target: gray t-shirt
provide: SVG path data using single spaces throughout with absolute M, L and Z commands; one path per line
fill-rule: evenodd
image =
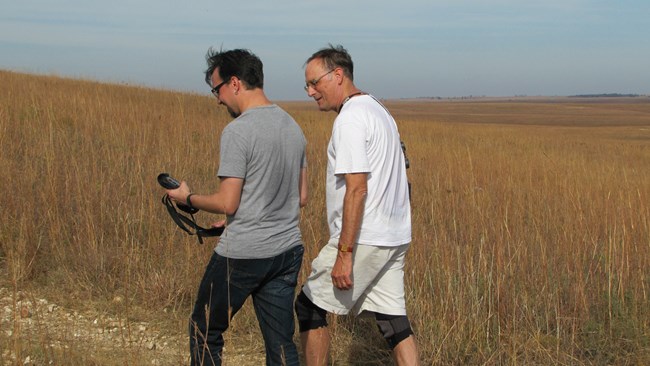
M 306 167 L 306 140 L 302 131 L 290 115 L 276 105 L 270 105 L 249 109 L 226 126 L 221 135 L 219 177 L 230 177 L 243 178 L 244 181 L 239 208 L 235 214 L 227 217 L 227 227 L 215 250 L 220 255 L 231 258 L 245 259 L 273 257 L 295 246 L 303 245 L 299 226 L 300 206 L 299 181 L 301 168 Z

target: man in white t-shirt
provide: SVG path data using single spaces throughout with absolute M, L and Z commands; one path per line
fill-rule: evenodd
M 296 301 L 296 311 L 299 322 L 303 351 L 307 365 L 326 365 L 328 361 L 329 341 L 326 313 L 343 314 L 373 314 L 380 331 L 392 349 L 397 365 L 418 365 L 419 361 L 416 343 L 406 312 L 404 289 L 404 260 L 411 238 L 411 215 L 405 161 L 396 124 L 391 115 L 379 101 L 358 89 L 353 82 L 353 62 L 344 47 L 331 45 L 313 54 L 306 62 L 305 74 L 307 94 L 318 103 L 320 111 L 337 111 L 328 148 L 326 196 L 330 240 L 313 261 L 311 273 Z

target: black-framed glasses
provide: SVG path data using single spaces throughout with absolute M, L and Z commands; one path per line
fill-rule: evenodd
M 335 67 L 318 78 L 307 81 L 305 86 L 304 87 L 305 91 L 309 91 L 308 90 L 310 87 L 315 88 L 320 81 L 327 75 L 331 73 L 337 69 Z
M 219 96 L 219 91 L 221 87 L 229 82 L 231 80 L 226 80 L 215 86 L 215 87 L 211 89 L 212 94 L 216 97 L 218 98 Z

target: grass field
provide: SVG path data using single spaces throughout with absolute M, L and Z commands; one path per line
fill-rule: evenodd
M 424 364 L 449 365 L 642 365 L 650 363 L 650 97 L 631 98 L 528 98 L 459 101 L 421 100 L 385 101 L 397 120 L 411 164 L 408 174 L 413 187 L 413 240 L 406 267 L 407 303 Z M 30 288 L 72 308 L 95 307 L 131 320 L 155 321 L 167 333 L 184 334 L 193 296 L 215 242 L 200 246 L 174 226 L 160 202 L 161 190 L 154 179 L 163 170 L 188 181 L 194 191 L 206 193 L 217 188 L 218 136 L 230 118 L 211 96 L 4 72 L 0 72 L 0 121 L 2 217 L 0 224 L 0 282 L 15 293 Z M 335 114 L 318 112 L 313 101 L 279 103 L 297 119 L 308 140 L 310 203 L 302 212 L 302 231 L 306 243 L 303 281 L 311 260 L 328 238 L 324 209 L 325 150 Z M 47 334 L 0 333 L 0 346 L 22 359 L 28 354 L 40 364 L 124 364 L 150 364 L 117 347 L 111 356 L 84 352 L 84 346 L 71 341 L 66 351 L 52 351 L 43 339 Z M 331 321 L 333 334 L 332 360 L 334 364 L 391 364 L 389 354 L 373 323 L 341 316 Z M 226 342 L 245 338 L 261 344 L 252 310 L 248 305 L 236 318 Z M 204 225 L 216 218 L 203 213 L 199 219 Z M 0 361 L 9 362 L 5 351 Z M 126 300 L 116 305 L 116 296 Z

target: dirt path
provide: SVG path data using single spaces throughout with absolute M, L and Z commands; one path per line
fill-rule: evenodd
M 187 338 L 183 334 L 170 335 L 145 322 L 128 322 L 123 319 L 91 311 L 80 312 L 62 307 L 34 294 L 21 291 L 14 295 L 9 289 L 0 287 L 0 343 L 2 350 L 0 356 L 0 365 L 35 365 L 62 364 L 71 357 L 78 362 L 86 360 L 94 364 L 128 365 L 188 365 Z M 250 345 L 243 344 L 233 348 L 226 347 L 224 365 L 232 365 L 243 366 L 264 364 L 264 353 L 258 349 L 250 349 Z

